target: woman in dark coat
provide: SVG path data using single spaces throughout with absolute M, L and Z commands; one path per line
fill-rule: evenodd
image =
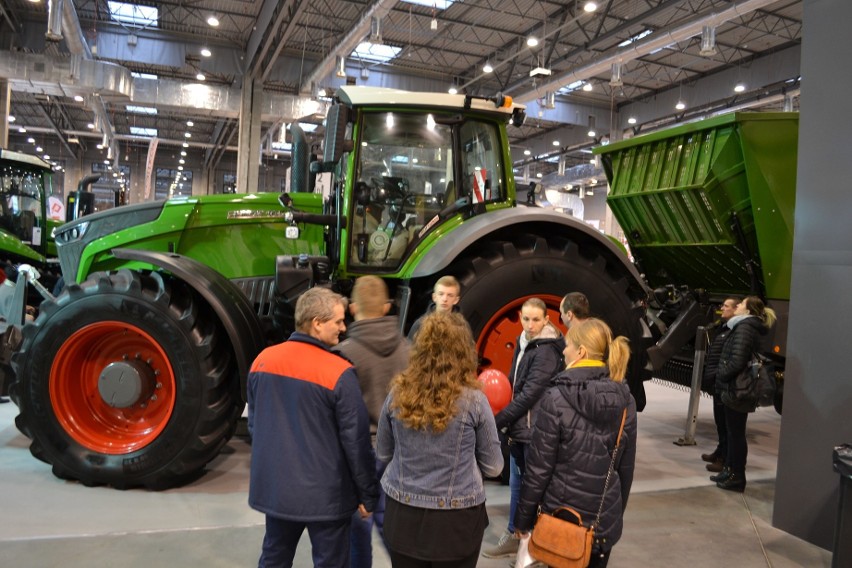
M 753 353 L 760 350 L 761 338 L 774 323 L 776 319 L 774 311 L 766 307 L 761 299 L 755 296 L 748 296 L 738 304 L 733 317 L 725 324 L 731 330 L 722 348 L 716 375 L 716 388 L 722 393 L 748 365 Z M 724 468 L 720 474 L 710 478 L 719 488 L 743 493 L 746 485 L 745 471 L 748 449 L 746 437 L 746 424 L 749 413 L 725 406 L 726 427 L 728 435 L 728 450 Z
M 623 381 L 630 352 L 626 338 L 618 337 L 613 342 L 610 328 L 602 321 L 592 318 L 568 330 L 564 355 L 569 368 L 556 377 L 554 386 L 548 390 L 542 400 L 532 437 L 520 501 L 514 522 L 518 537 L 528 533 L 536 522 L 538 506 L 544 512 L 551 512 L 562 506 L 569 506 L 579 512 L 586 526 L 593 524 L 604 497 L 590 565 L 594 568 L 606 567 L 610 552 L 621 536 L 624 512 L 632 483 L 636 452 L 637 423 L 635 403 L 628 387 Z M 604 496 L 603 492 L 622 418 L 626 408 L 626 420 L 615 465 Z

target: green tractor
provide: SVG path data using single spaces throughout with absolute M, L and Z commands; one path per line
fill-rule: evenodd
M 52 230 L 61 223 L 47 216 L 48 197 L 52 192 L 53 171 L 50 165 L 39 158 L 21 153 L 0 149 L 0 261 L 4 266 L 27 264 L 36 268 L 48 278 L 52 275 L 58 276 L 58 266 L 56 262 L 56 248 L 51 236 Z
M 783 386 L 792 260 L 797 159 L 798 113 L 731 113 L 596 148 L 611 186 L 607 202 L 625 233 L 635 264 L 653 290 L 648 311 L 650 326 L 659 339 L 647 354 L 656 377 L 690 387 L 697 329 L 716 320 L 715 309 L 728 296 L 759 295 L 778 315 L 778 321 L 765 338 L 764 351 L 774 362 L 779 386 Z M 775 408 L 781 412 L 783 388 L 777 390 Z
M 22 153 L 0 149 L 0 269 L 8 273 L 16 273 L 19 266 L 25 265 L 36 269 L 31 273 L 40 275 L 40 280 L 33 279 L 34 287 L 27 286 L 24 295 L 27 305 L 37 306 L 55 287 L 60 276 L 56 245 L 53 236 L 53 231 L 64 222 L 91 212 L 94 195 L 87 190 L 93 181 L 99 179 L 99 175 L 88 176 L 81 181 L 77 191 L 70 194 L 68 214 L 61 220 L 56 219 L 64 208 L 59 197 L 54 196 L 52 167 L 40 158 Z M 18 313 L 9 313 L 10 303 L 0 301 L 0 332 L 10 322 L 19 320 Z M 50 207 L 59 207 L 55 215 L 48 215 Z M 10 279 L 6 286 L 14 284 Z
M 19 409 L 16 426 L 30 438 L 32 455 L 52 465 L 54 475 L 88 484 L 159 489 L 178 485 L 198 476 L 233 434 L 244 407 L 246 374 L 255 356 L 268 344 L 284 340 L 292 330 L 296 299 L 312 286 L 326 286 L 347 295 L 358 275 L 375 274 L 385 278 L 396 300 L 397 313 L 406 329 L 427 307 L 434 281 L 451 273 L 463 284 L 460 308 L 472 327 L 483 366 L 507 370 L 520 328 L 518 308 L 533 295 L 546 300 L 553 321 L 558 322 L 558 303 L 567 291 L 586 292 L 594 311 L 635 347 L 628 381 L 640 407 L 644 406 L 645 350 L 653 342 L 644 318 L 647 287 L 620 247 L 588 225 L 563 214 L 517 204 L 506 125 L 523 123 L 524 109 L 506 97 L 484 97 L 341 87 L 328 113 L 322 158 L 312 162 L 304 133 L 295 125 L 290 192 L 283 194 L 212 195 L 130 205 L 65 224 L 55 234 L 66 290 L 54 300 L 43 301 L 38 319 L 26 326 L 12 359 L 16 377 L 10 392 Z M 311 192 L 316 174 L 329 172 L 334 180 L 328 195 Z

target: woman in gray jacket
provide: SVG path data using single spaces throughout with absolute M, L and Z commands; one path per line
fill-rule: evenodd
M 459 314 L 437 312 L 426 316 L 413 344 L 409 366 L 394 379 L 379 420 L 377 439 L 377 457 L 389 463 L 380 483 L 387 496 L 384 534 L 394 568 L 440 563 L 442 567 L 475 567 L 487 521 L 483 475 L 491 477 L 499 475 L 503 467 L 503 459 L 494 419 L 487 400 L 476 377 L 477 358 L 469 326 Z

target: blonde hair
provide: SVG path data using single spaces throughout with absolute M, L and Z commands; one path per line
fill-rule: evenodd
M 436 282 L 433 288 L 433 291 L 436 291 L 438 286 L 451 287 L 455 288 L 458 294 L 462 293 L 461 292 L 461 286 L 458 280 L 454 276 L 446 275 L 439 278 Z
M 767 328 L 771 328 L 777 318 L 775 311 L 771 308 L 765 306 L 764 302 L 758 296 L 746 296 L 744 300 L 748 313 L 761 319 L 761 320 Z
M 626 374 L 627 365 L 630 355 L 629 341 L 623 336 L 619 336 L 613 339 L 611 330 L 605 322 L 596 318 L 590 318 L 578 325 L 570 327 L 566 335 L 566 341 L 570 341 L 573 345 L 585 347 L 586 353 L 586 358 L 605 362 L 609 369 L 610 376 L 614 382 L 622 382 Z
M 363 317 L 370 318 L 376 318 L 381 317 L 385 314 L 384 310 L 386 305 L 389 301 L 387 286 L 383 279 L 373 275 L 358 277 L 354 285 L 351 299 L 353 304 L 357 304 L 358 311 Z
M 397 417 L 406 427 L 417 430 L 431 430 L 438 433 L 445 430 L 458 411 L 457 403 L 465 388 L 481 389 L 476 373 L 478 362 L 472 335 L 468 324 L 460 314 L 448 312 L 434 312 L 425 317 L 412 347 L 408 367 L 393 379 L 391 387 L 392 402 L 390 408 L 397 411 Z

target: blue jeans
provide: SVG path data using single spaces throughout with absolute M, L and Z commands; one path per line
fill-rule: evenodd
M 298 543 L 306 527 L 311 541 L 314 568 L 347 568 L 349 561 L 349 549 L 346 545 L 350 537 L 350 518 L 334 521 L 316 522 L 286 521 L 266 514 L 266 532 L 264 536 L 261 556 L 258 563 L 258 568 L 291 568 Z
M 508 525 L 507 529 L 510 533 L 514 533 L 514 519 L 520 497 L 523 475 L 524 457 L 523 459 L 525 444 L 516 444 L 510 449 L 509 470 L 510 505 Z
M 360 514 L 356 511 L 352 517 L 350 545 L 350 568 L 370 568 L 372 564 L 372 528 L 374 523 L 384 543 L 384 538 L 383 532 L 384 522 L 385 503 L 386 497 L 384 491 L 379 486 L 379 497 L 372 515 L 365 519 L 361 518 Z M 376 460 L 376 476 L 379 481 L 388 465 Z

